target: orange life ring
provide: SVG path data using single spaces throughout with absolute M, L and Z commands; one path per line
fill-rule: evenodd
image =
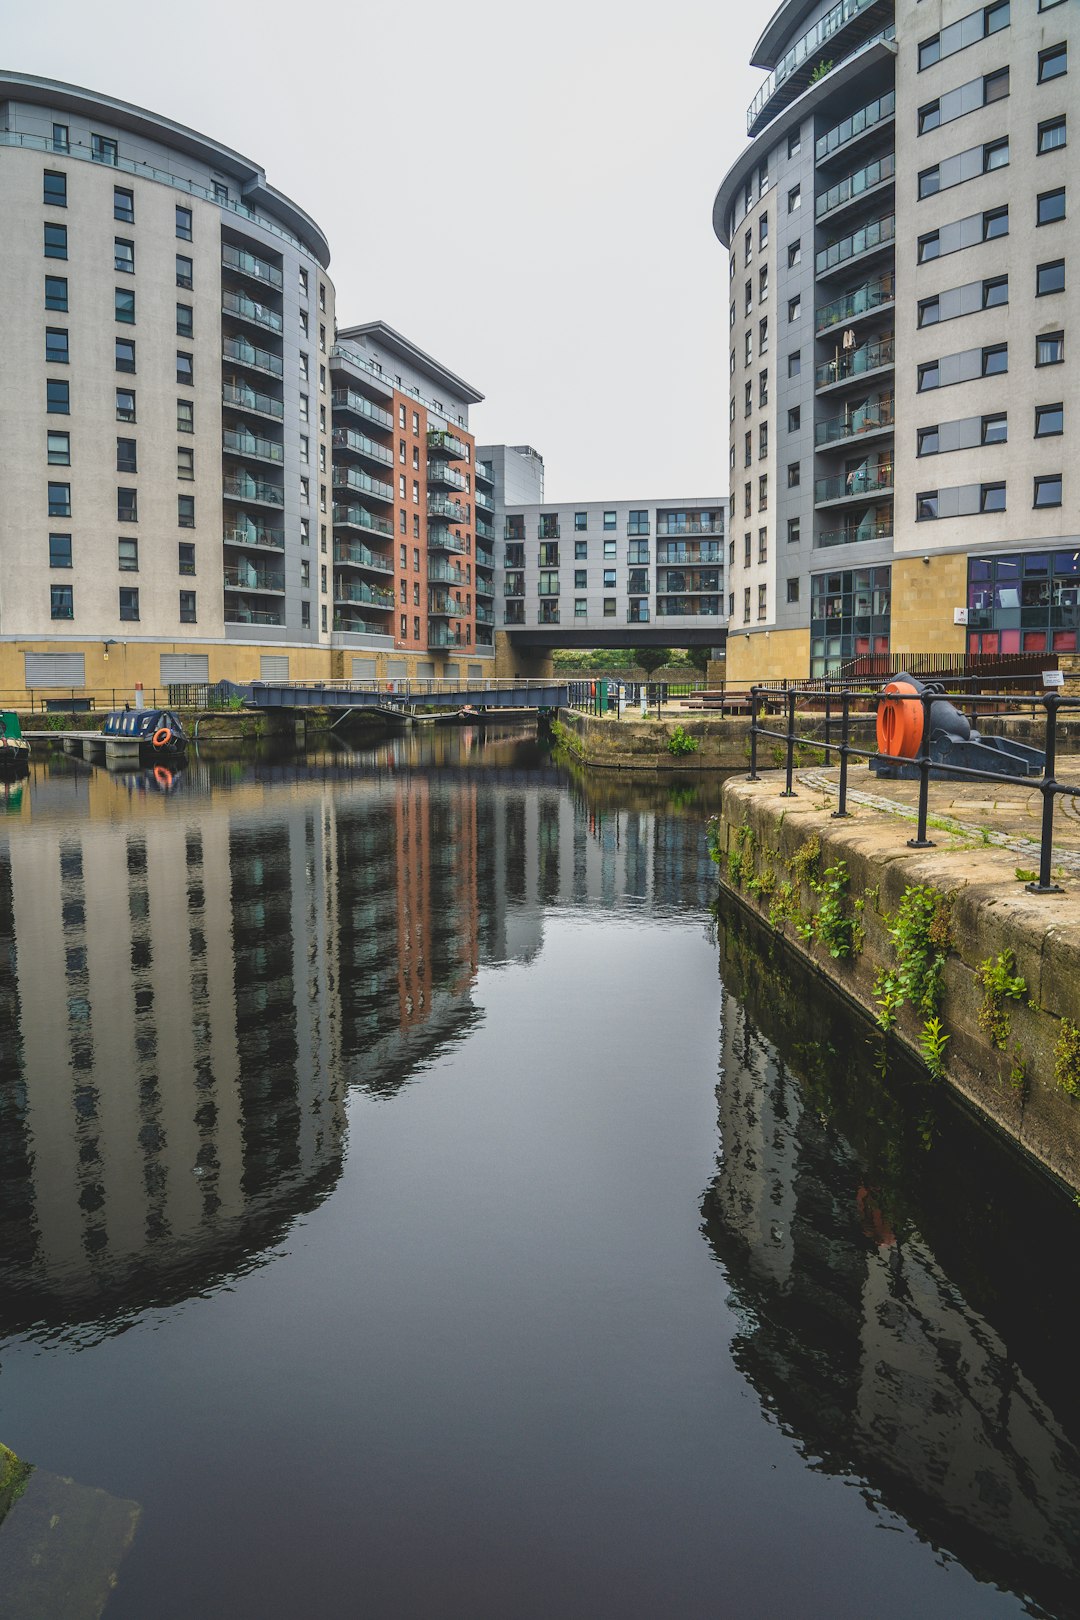
M 154 777 L 156 784 L 164 789 L 172 788 L 173 783 L 173 773 L 163 766 L 158 766 L 154 768 Z
M 162 748 L 167 746 L 172 740 L 172 733 L 170 728 L 162 726 L 155 731 L 152 741 L 155 748 Z
M 918 755 L 923 733 L 923 705 L 912 683 L 904 678 L 888 682 L 879 696 L 876 727 L 878 752 L 891 757 L 913 759 Z

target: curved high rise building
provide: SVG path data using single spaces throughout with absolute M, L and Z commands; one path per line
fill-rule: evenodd
M 853 671 L 868 654 L 962 653 L 1077 655 L 1080 530 L 1066 451 L 1079 406 L 1066 333 L 1076 291 L 1067 270 L 1077 227 L 1066 208 L 1070 46 L 1078 9 L 1064 0 L 1002 0 L 973 7 L 968 0 L 785 0 L 764 30 L 751 59 L 768 74 L 747 112 L 749 144 L 723 180 L 713 206 L 714 231 L 728 251 L 731 509 L 728 672 L 734 680 Z

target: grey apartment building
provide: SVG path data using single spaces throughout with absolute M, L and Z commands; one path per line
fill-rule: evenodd
M 713 226 L 728 255 L 731 526 L 728 542 L 729 675 L 735 679 L 808 676 L 854 667 L 864 655 L 931 652 L 1077 655 L 1080 524 L 1068 464 L 1080 406 L 1067 326 L 1077 296 L 1076 211 L 1068 208 L 1069 55 L 1076 50 L 1077 7 L 1066 0 L 845 0 L 830 4 L 788 0 L 774 12 L 751 58 L 768 74 L 747 111 L 749 144 L 724 178 L 714 203 Z

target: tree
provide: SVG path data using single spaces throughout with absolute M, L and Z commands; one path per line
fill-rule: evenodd
M 664 666 L 669 662 L 671 655 L 670 649 L 657 647 L 643 647 L 636 650 L 636 663 L 648 676 Z
M 702 674 L 706 673 L 712 650 L 707 646 L 702 645 L 689 648 L 687 654 L 689 663 Z

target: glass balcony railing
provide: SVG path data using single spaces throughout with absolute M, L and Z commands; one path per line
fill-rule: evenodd
M 223 449 L 230 454 L 249 455 L 260 459 L 282 464 L 284 457 L 283 445 L 259 436 L 227 429 L 223 433 Z
M 874 466 L 853 469 L 844 474 L 815 479 L 815 499 L 817 503 L 849 498 L 875 498 L 879 495 L 892 492 L 893 486 L 893 464 L 884 463 Z
M 718 517 L 708 521 L 676 521 L 659 519 L 657 525 L 657 537 L 667 536 L 723 534 L 723 523 Z
M 895 117 L 895 91 L 891 91 L 867 104 L 826 132 L 817 139 L 815 149 L 816 161 L 820 163 L 851 141 Z
M 495 557 L 494 552 L 477 544 L 475 547 L 475 560 L 476 566 L 488 569 L 494 569 L 495 565 Z
M 429 517 L 437 517 L 449 522 L 463 523 L 467 521 L 467 514 L 464 506 L 451 498 L 443 496 L 429 497 L 427 505 Z
M 363 605 L 381 611 L 392 610 L 395 606 L 395 599 L 392 591 L 379 589 L 359 582 L 347 581 L 335 578 L 333 595 L 335 603 L 345 603 Z
M 439 559 L 429 559 L 427 571 L 427 578 L 429 583 L 437 583 L 462 588 L 466 588 L 468 584 L 467 576 L 464 570 Z
M 223 341 L 223 357 L 227 360 L 253 368 L 279 377 L 283 375 L 283 357 L 257 347 L 244 339 L 227 336 Z
M 333 431 L 332 440 L 334 448 L 365 456 L 387 466 L 393 465 L 393 456 L 390 450 L 362 434 L 343 427 L 336 427 Z
M 232 500 L 249 500 L 277 506 L 284 506 L 284 493 L 280 487 L 252 477 L 239 476 L 223 480 L 223 495 Z
M 537 623 L 543 625 L 553 625 L 560 623 L 560 611 L 558 605 L 543 602 L 538 609 L 537 616 Z
M 494 513 L 495 505 L 494 501 L 491 497 L 485 490 L 477 486 L 474 491 L 474 500 L 477 507 Z
M 493 525 L 476 516 L 474 520 L 474 530 L 477 538 L 494 541 L 495 537 L 495 530 Z
M 428 527 L 428 548 L 462 555 L 466 554 L 464 540 L 453 534 L 448 528 L 435 527 Z
M 241 521 L 224 528 L 223 541 L 225 545 L 283 550 L 285 545 L 284 530 L 270 527 L 259 523 Z M 241 520 L 244 514 L 238 514 Z
M 226 565 L 224 569 L 224 584 L 227 589 L 284 593 L 285 589 L 284 575 L 242 565 L 236 566 Z
M 255 254 L 237 248 L 225 242 L 222 246 L 222 266 L 243 274 L 279 289 L 283 286 L 283 274 L 281 270 Z
M 626 622 L 632 624 L 651 623 L 650 607 L 646 602 L 639 605 L 632 605 L 627 609 Z
M 393 534 L 392 525 L 382 518 L 377 516 L 361 506 L 351 506 L 335 503 L 333 507 L 333 521 L 336 526 L 360 528 L 388 536 Z
M 282 419 L 284 414 L 284 406 L 283 402 L 268 395 L 235 382 L 227 382 L 223 385 L 222 398 L 224 405 Z
M 334 389 L 332 393 L 332 403 L 335 410 L 347 410 L 389 431 L 393 431 L 393 417 L 390 413 L 375 403 L 349 389 Z
M 868 518 L 858 525 L 846 525 L 837 529 L 819 531 L 815 537 L 815 545 L 819 548 L 889 539 L 893 538 L 893 521 L 891 516 L 887 518 Z
M 895 340 L 891 337 L 865 344 L 858 348 L 843 351 L 816 369 L 816 387 L 822 388 L 865 373 L 892 366 L 895 359 Z
M 468 616 L 464 604 L 447 591 L 434 590 L 429 592 L 428 601 L 428 613 L 435 616 L 461 619 Z
M 895 281 L 892 272 L 864 283 L 859 287 L 817 308 L 815 315 L 815 327 L 819 333 L 839 324 L 847 323 L 895 301 Z
M 465 444 L 453 434 L 444 430 L 429 430 L 427 434 L 427 443 L 429 454 L 435 454 L 454 459 L 465 459 L 467 453 Z
M 429 649 L 439 649 L 464 648 L 470 644 L 463 632 L 441 624 L 429 624 L 427 639 L 427 645 Z
M 426 468 L 428 484 L 443 485 L 456 489 L 460 492 L 465 492 L 469 488 L 465 476 L 459 472 L 447 462 L 438 461 L 428 461 Z
M 478 482 L 482 482 L 487 485 L 494 487 L 494 480 L 492 464 L 478 461 L 475 466 L 475 477 Z
M 847 443 L 863 434 L 891 428 L 893 424 L 893 396 L 883 396 L 876 399 L 866 400 L 856 407 L 850 408 L 838 415 L 815 424 L 815 444 L 818 448 Z
M 815 262 L 817 275 L 826 274 L 852 259 L 891 244 L 895 239 L 895 216 L 890 214 L 868 223 L 855 232 L 832 243 L 817 253 Z
M 822 54 L 828 43 L 853 21 L 876 5 L 879 0 L 841 0 L 804 34 L 798 38 L 770 74 L 751 103 L 747 113 L 747 130 L 752 134 L 773 98 L 785 83 L 803 69 L 802 77 L 817 70 L 822 59 Z
M 495 593 L 494 582 L 489 580 L 485 580 L 482 576 L 477 575 L 475 583 L 475 591 L 477 596 L 494 597 Z
M 478 602 L 475 608 L 475 619 L 478 624 L 494 625 L 495 621 L 495 615 L 494 610 Z
M 283 329 L 283 318 L 279 313 L 243 295 L 227 290 L 222 294 L 222 310 L 224 314 L 248 321 L 280 334 Z
M 393 563 L 389 557 L 373 552 L 367 546 L 360 544 L 347 544 L 336 540 L 333 553 L 335 564 L 359 568 L 381 573 L 393 574 Z
M 254 610 L 242 605 L 230 605 L 225 606 L 223 618 L 226 624 L 240 624 L 264 627 L 285 625 L 284 613 L 280 610 Z
M 333 472 L 333 485 L 335 489 L 344 489 L 370 495 L 391 503 L 394 498 L 393 486 L 351 466 L 335 465 Z
M 895 154 L 890 152 L 848 175 L 824 192 L 820 193 L 815 200 L 815 215 L 819 219 L 870 190 L 894 178 L 895 174 Z
M 719 543 L 700 542 L 696 544 L 681 542 L 670 542 L 657 545 L 657 565 L 677 564 L 720 563 L 722 548 Z

